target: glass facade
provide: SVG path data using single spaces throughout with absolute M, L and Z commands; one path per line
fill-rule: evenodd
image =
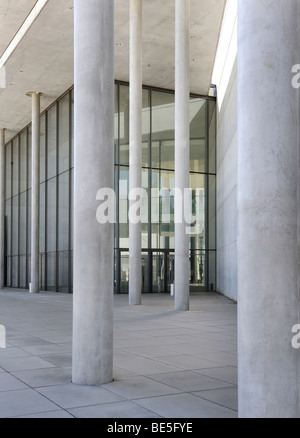
M 175 142 L 175 105 L 173 92 L 143 87 L 142 186 L 146 195 L 142 203 L 142 270 L 143 292 L 170 292 L 170 286 L 174 279 L 174 226 Z M 74 99 L 73 89 L 71 89 L 41 115 L 40 180 L 40 258 L 42 290 L 72 293 L 73 227 L 73 121 Z M 190 237 L 190 279 L 191 291 L 209 290 L 214 288 L 215 280 L 216 241 L 215 236 L 216 162 L 215 100 L 191 95 L 190 104 L 190 189 L 188 197 L 192 205 L 189 231 Z M 6 220 L 5 225 L 6 287 L 28 288 L 30 283 L 31 183 L 31 125 L 29 125 L 6 145 Z M 127 293 L 129 274 L 129 222 L 128 218 L 129 166 L 129 84 L 115 82 L 115 189 L 118 201 L 116 210 L 115 239 L 115 293 Z

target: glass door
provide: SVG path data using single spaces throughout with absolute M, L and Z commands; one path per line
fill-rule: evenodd
M 174 252 L 170 252 L 169 250 L 163 250 L 159 251 L 152 251 L 152 292 L 161 293 L 170 293 L 171 285 L 174 280 Z

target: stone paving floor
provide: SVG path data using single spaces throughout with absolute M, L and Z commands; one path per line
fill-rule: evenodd
M 27 291 L 7 289 L 0 292 L 0 324 L 6 329 L 6 348 L 0 348 L 0 418 L 237 418 L 237 304 L 217 293 L 203 293 L 191 295 L 189 312 L 174 312 L 173 296 L 162 294 L 147 294 L 142 296 L 142 306 L 128 307 L 128 297 L 124 295 L 115 295 L 114 302 L 114 382 L 97 387 L 76 386 L 71 381 L 72 332 L 72 295 L 45 292 L 33 296 Z

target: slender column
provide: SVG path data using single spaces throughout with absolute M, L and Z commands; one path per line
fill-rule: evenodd
M 189 71 L 189 33 L 190 11 L 190 4 L 189 0 L 176 0 L 175 39 L 176 56 L 175 57 L 175 187 L 182 196 L 178 195 L 175 196 L 175 236 L 175 309 L 179 311 L 185 311 L 189 310 L 189 237 L 186 231 L 186 225 L 184 219 L 183 209 L 184 190 L 189 188 L 189 159 L 190 155 L 189 148 L 189 91 L 190 86 Z
M 96 386 L 112 381 L 113 373 L 113 272 L 114 264 L 113 249 L 114 245 L 113 241 L 114 225 L 97 217 L 97 211 L 101 204 L 96 198 L 99 190 L 103 189 L 112 192 L 114 187 L 114 2 L 110 0 L 75 0 L 74 32 L 75 56 L 74 68 L 75 78 L 75 146 L 74 203 L 74 285 L 73 308 L 73 362 L 72 383 Z
M 299 417 L 299 350 L 292 348 L 292 327 L 299 322 L 299 240 L 297 236 L 299 196 L 299 93 L 291 84 L 293 65 L 299 63 L 299 0 L 279 0 L 275 2 L 239 0 L 238 62 L 238 257 L 238 318 L 239 352 L 238 356 L 239 374 L 239 417 L 288 418 Z
M 5 236 L 4 232 L 5 210 L 5 177 L 4 179 L 5 173 L 5 129 L 0 128 L 0 289 L 4 289 L 4 274 L 5 264 L 4 255 L 5 257 L 4 250 L 4 242 Z
M 39 245 L 40 233 L 40 93 L 35 92 L 31 92 L 26 95 L 31 96 L 32 102 L 32 170 L 31 207 L 31 286 L 30 293 L 39 293 L 40 289 L 40 263 L 39 265 L 40 251 Z
M 142 181 L 141 177 L 142 167 L 142 0 L 130 0 L 130 191 L 141 188 Z M 129 305 L 141 305 L 141 289 L 142 285 L 141 272 L 141 222 L 135 223 L 130 218 L 129 227 Z M 129 201 L 131 207 L 136 200 L 135 198 Z

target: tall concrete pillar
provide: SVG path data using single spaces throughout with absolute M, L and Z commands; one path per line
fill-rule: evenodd
M 0 290 L 4 288 L 4 283 L 5 261 L 4 244 L 5 236 L 4 232 L 5 214 L 5 129 L 0 128 Z
M 101 203 L 96 199 L 99 189 L 106 189 L 111 192 L 114 188 L 114 2 L 110 0 L 75 0 L 74 33 L 75 60 L 74 64 L 75 82 L 75 141 L 74 196 L 74 285 L 73 308 L 73 359 L 72 382 L 78 384 L 96 386 L 112 381 L 113 375 L 113 314 L 114 224 L 97 219 L 97 210 Z
M 130 0 L 130 151 L 130 163 L 129 178 L 130 192 L 141 188 L 142 180 L 141 173 L 142 175 L 142 0 Z M 142 286 L 141 271 L 141 229 L 142 231 L 141 222 L 133 222 L 130 217 L 129 228 L 129 305 L 141 305 L 141 290 Z M 130 207 L 137 201 L 135 195 L 130 202 Z
M 40 93 L 36 92 L 30 92 L 26 95 L 31 96 L 32 102 L 32 176 L 31 199 L 31 275 L 31 286 L 30 293 L 39 293 L 40 289 L 40 263 L 39 265 L 40 251 L 39 242 L 40 238 L 39 233 L 40 235 Z
M 175 196 L 175 239 L 175 309 L 179 311 L 189 311 L 189 237 L 186 231 L 186 225 L 184 219 L 184 210 L 183 206 L 184 194 L 184 190 L 189 188 L 189 160 L 190 156 L 189 135 L 189 99 L 190 85 L 189 62 L 189 34 L 190 12 L 190 4 L 189 0 L 176 0 L 175 37 L 175 50 L 176 54 L 175 59 L 175 187 L 183 196 Z
M 239 0 L 238 60 L 238 280 L 238 325 L 239 417 L 286 418 L 299 417 L 299 350 L 292 348 L 292 327 L 299 322 L 299 183 L 299 91 L 291 86 L 292 66 L 299 63 L 299 0 L 278 0 L 274 2 L 246 0 Z

